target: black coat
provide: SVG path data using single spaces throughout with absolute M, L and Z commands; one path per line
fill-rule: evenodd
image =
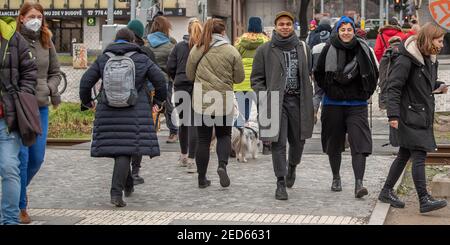
M 5 60 L 1 57 L 3 65 L 1 72 L 1 79 L 9 79 L 12 84 L 18 87 L 22 91 L 32 94 L 35 94 L 36 81 L 37 77 L 37 66 L 30 51 L 28 43 L 20 33 L 16 32 L 10 39 L 9 42 L 2 37 L 0 42 L 4 43 L 8 42 L 8 48 L 6 51 Z M 0 106 L 4 106 L 4 116 L 7 124 L 10 131 L 14 131 L 18 130 L 16 111 L 14 100 L 6 91 L 5 87 L 0 85 Z
M 390 130 L 394 134 L 399 133 L 392 138 L 398 138 L 398 142 L 391 142 L 391 144 L 414 150 L 433 151 L 437 148 L 434 137 L 433 126 L 435 106 L 435 99 L 432 91 L 439 87 L 442 82 L 437 82 L 437 70 L 438 64 L 434 55 L 428 58 L 422 56 L 415 43 L 414 37 L 412 37 L 399 47 L 400 55 L 396 60 L 388 77 L 388 93 L 387 114 L 390 120 L 398 119 L 399 123 L 398 130 Z
M 176 92 L 180 90 L 185 91 L 192 94 L 193 86 L 193 82 L 188 79 L 186 75 L 186 66 L 188 58 L 190 51 L 188 42 L 189 38 L 188 36 L 185 36 L 183 41 L 177 44 L 174 48 L 169 56 L 167 64 L 167 69 L 169 77 L 174 80 L 174 88 Z
M 164 101 L 167 95 L 166 85 L 164 75 L 158 66 L 152 62 L 142 50 L 137 45 L 128 43 L 113 43 L 103 52 L 111 52 L 117 55 L 122 55 L 128 52 L 134 51 L 138 52 L 130 57 L 135 63 L 136 74 L 135 83 L 139 94 L 138 103 L 134 106 L 123 108 L 116 108 L 110 107 L 100 101 L 96 108 L 94 125 L 91 148 L 91 157 L 109 157 L 139 155 L 147 155 L 151 157 L 160 155 L 158 140 L 153 124 L 151 109 L 149 103 L 148 92 L 145 88 L 146 81 L 150 81 L 154 85 L 156 93 L 155 95 L 158 100 Z M 102 76 L 105 65 L 108 59 L 108 55 L 102 54 L 91 66 L 82 77 L 80 84 L 80 97 L 83 105 L 90 105 L 91 101 L 91 89 Z

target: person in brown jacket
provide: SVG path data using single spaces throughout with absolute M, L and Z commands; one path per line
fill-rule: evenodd
M 20 166 L 21 188 L 21 194 L 19 206 L 21 211 L 20 216 L 21 223 L 27 224 L 32 221 L 26 211 L 27 205 L 27 187 L 30 183 L 33 177 L 36 175 L 44 161 L 48 129 L 49 107 L 50 103 L 56 109 L 61 101 L 58 86 L 61 80 L 60 73 L 60 67 L 54 45 L 51 39 L 51 33 L 47 26 L 45 20 L 43 7 L 38 3 L 33 3 L 27 2 L 22 5 L 17 21 L 18 24 L 17 29 L 25 38 L 28 42 L 38 68 L 37 78 L 36 95 L 38 101 L 42 131 L 42 135 L 38 136 L 35 144 L 29 147 L 21 146 L 19 157 L 21 162 Z

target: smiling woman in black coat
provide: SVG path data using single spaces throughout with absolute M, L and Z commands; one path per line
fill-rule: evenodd
M 428 152 L 435 151 L 437 147 L 434 136 L 433 127 L 435 104 L 434 92 L 448 93 L 444 83 L 437 81 L 438 62 L 436 56 L 443 47 L 443 39 L 446 31 L 431 23 L 427 23 L 421 30 L 418 35 L 408 38 L 399 48 L 400 55 L 396 60 L 388 77 L 387 112 L 391 128 L 391 139 L 398 139 L 390 143 L 396 146 L 400 146 L 399 153 L 392 165 L 385 184 L 379 196 L 379 200 L 388 203 L 397 208 L 403 208 L 406 204 L 399 200 L 393 191 L 394 186 L 404 169 L 408 160 L 412 157 L 412 173 L 415 186 L 420 202 L 420 212 L 425 213 L 445 207 L 448 203 L 444 200 L 436 200 L 428 194 L 426 187 L 425 160 Z
M 100 101 L 95 108 L 96 112 L 95 117 L 91 148 L 91 157 L 107 157 L 115 159 L 114 172 L 113 171 L 111 194 L 111 202 L 120 208 L 127 204 L 122 200 L 122 191 L 125 191 L 125 196 L 129 196 L 133 191 L 133 180 L 129 174 L 130 168 L 131 156 L 138 155 L 146 155 L 151 157 L 160 156 L 160 151 L 157 136 L 154 128 L 147 90 L 145 85 L 147 81 L 151 82 L 155 88 L 155 96 L 158 101 L 164 101 L 167 93 L 164 75 L 158 66 L 152 62 L 139 46 L 133 44 L 134 33 L 127 29 L 121 29 L 117 34 L 115 42 L 107 47 L 103 54 L 95 61 L 82 77 L 80 84 L 80 97 L 82 105 L 94 108 L 94 104 L 91 97 L 91 89 L 103 75 L 104 68 L 109 58 L 105 53 L 110 52 L 116 55 L 123 55 L 129 52 L 137 52 L 130 57 L 135 64 L 135 86 L 138 92 L 138 97 L 136 105 L 123 108 L 117 108 L 111 107 Z

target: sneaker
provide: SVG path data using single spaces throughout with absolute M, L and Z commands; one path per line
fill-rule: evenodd
M 140 176 L 138 175 L 134 175 L 132 176 L 133 180 L 133 184 L 134 186 L 139 185 L 144 183 L 144 179 Z
M 178 138 L 177 134 L 170 134 L 169 138 L 167 139 L 166 143 L 176 143 L 178 142 Z
M 27 209 L 21 209 L 19 215 L 19 219 L 21 224 L 29 224 L 31 223 L 31 219 L 26 210 Z
M 335 192 L 339 192 L 343 190 L 342 189 L 341 181 L 340 177 L 336 177 L 338 176 L 334 177 L 333 178 L 331 187 L 331 191 Z
M 199 188 L 201 188 L 202 189 L 207 187 L 211 185 L 211 181 L 209 180 L 205 177 L 206 178 L 199 178 L 198 180 L 198 184 Z
M 187 173 L 196 173 L 197 171 L 197 169 L 196 164 L 194 159 L 188 158 L 187 163 Z
M 180 159 L 178 161 L 179 166 L 182 167 L 187 167 L 188 165 L 188 158 L 186 157 L 180 157 Z

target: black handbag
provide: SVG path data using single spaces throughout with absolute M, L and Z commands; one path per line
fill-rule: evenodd
M 352 60 L 351 62 L 346 65 L 341 73 L 336 74 L 335 79 L 335 80 L 341 84 L 345 85 L 350 83 L 352 81 L 357 77 L 359 73 L 359 69 L 357 60 L 356 55 Z
M 36 141 L 37 135 L 41 135 L 42 133 L 39 108 L 38 104 L 37 99 L 34 94 L 31 94 L 20 90 L 20 88 L 15 84 L 11 84 L 11 69 L 4 69 L 5 58 L 3 58 L 1 64 L 0 81 L 3 85 L 7 92 L 9 96 L 11 96 L 14 102 L 19 132 L 21 137 L 22 142 L 25 146 L 29 146 L 33 145 Z M 3 55 L 6 51 L 7 43 L 2 39 L 1 52 L 1 57 L 7 57 Z

